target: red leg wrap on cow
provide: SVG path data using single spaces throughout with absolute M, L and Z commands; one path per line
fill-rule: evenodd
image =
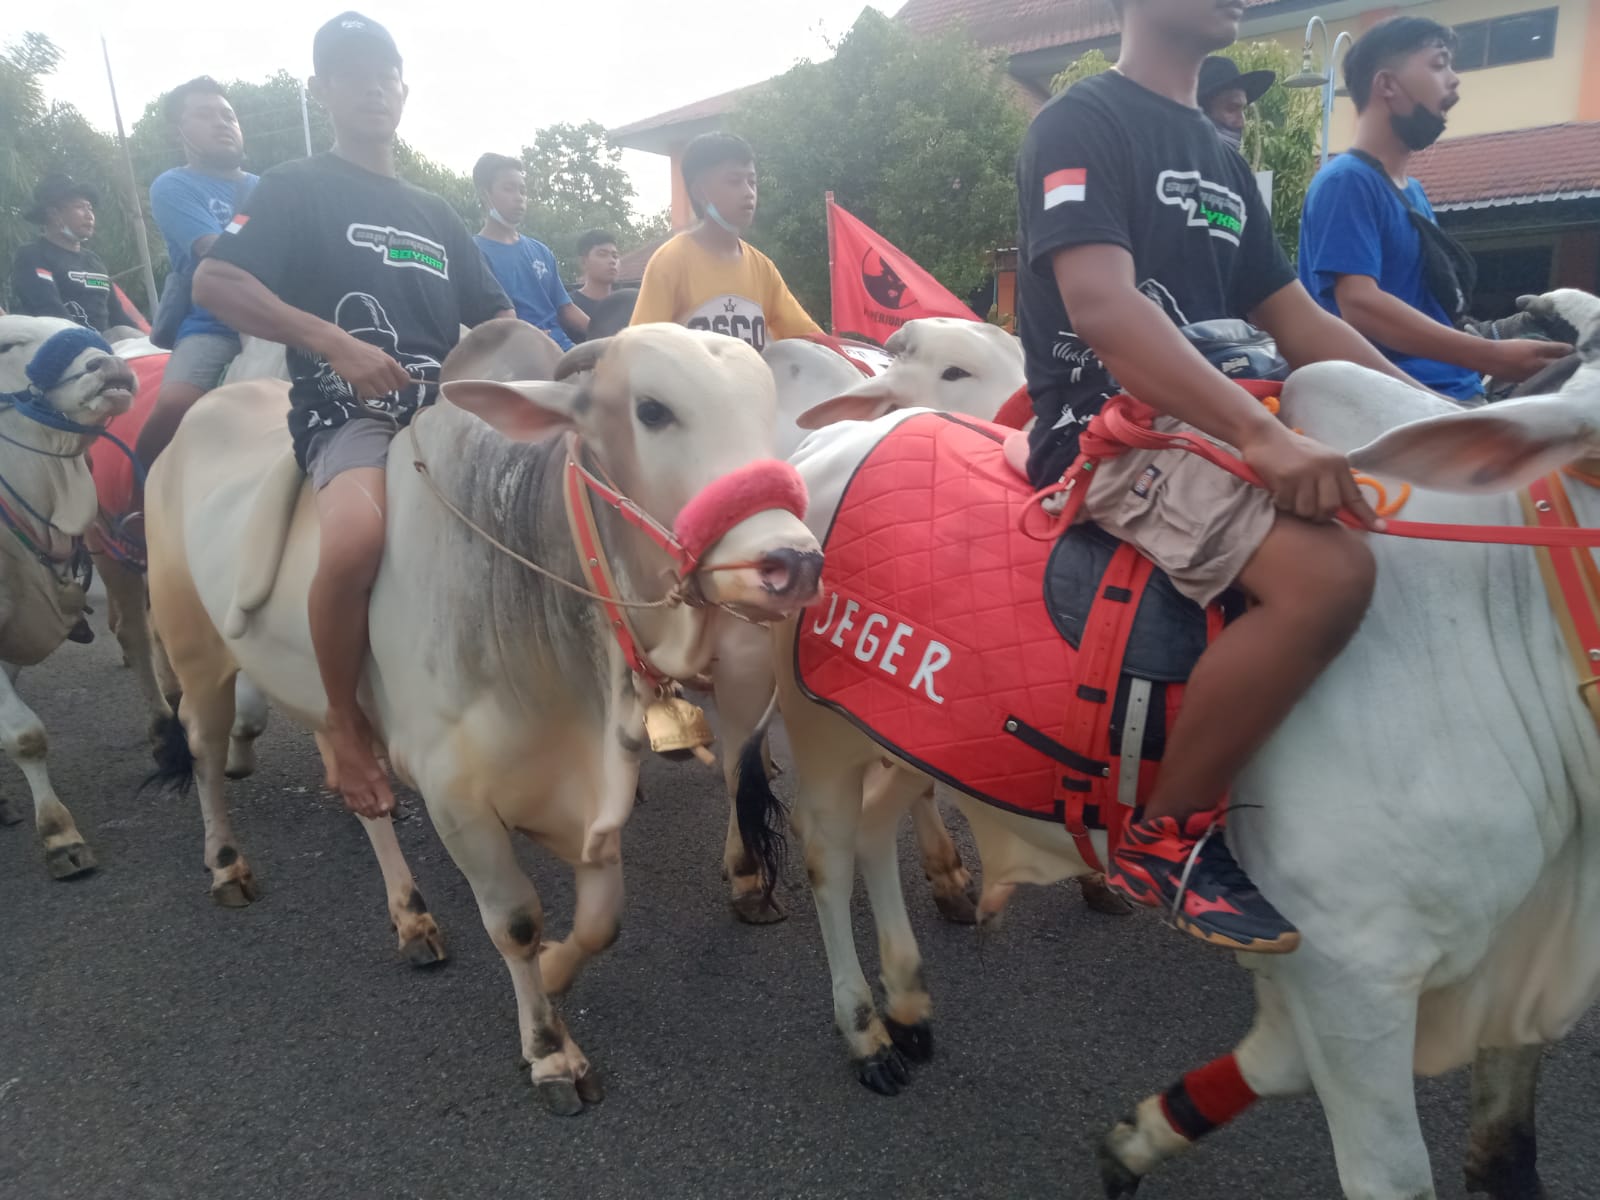
M 1240 1072 L 1235 1056 L 1231 1053 L 1189 1073 L 1164 1093 L 1161 1099 L 1163 1113 L 1174 1130 L 1191 1142 L 1233 1119 L 1258 1098 Z

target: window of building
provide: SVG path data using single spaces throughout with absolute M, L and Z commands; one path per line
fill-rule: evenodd
M 1457 70 L 1470 70 L 1549 58 L 1553 56 L 1558 9 L 1550 8 L 1457 25 L 1454 29 L 1458 42 L 1453 64 Z

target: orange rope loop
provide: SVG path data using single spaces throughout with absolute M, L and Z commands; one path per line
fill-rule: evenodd
M 1391 502 L 1383 484 L 1376 479 L 1358 472 L 1352 472 L 1358 485 L 1372 488 L 1376 495 L 1376 500 L 1373 506 L 1374 511 L 1380 518 L 1389 518 L 1399 513 L 1409 501 L 1412 489 L 1410 484 L 1402 483 L 1395 499 Z

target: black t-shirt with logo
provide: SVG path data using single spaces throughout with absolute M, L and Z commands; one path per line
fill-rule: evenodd
M 1044 106 L 1027 131 L 1018 166 L 1019 216 L 1018 320 L 1036 423 L 1030 438 L 1029 476 L 1039 487 L 1058 479 L 1076 457 L 1079 430 L 1117 389 L 1095 352 L 1074 333 L 1053 274 L 1052 256 L 1063 249 L 1088 244 L 1117 244 L 1132 254 L 1139 289 L 1179 326 L 1224 317 L 1242 317 L 1296 277 L 1273 235 L 1269 214 L 1244 158 L 1223 143 L 1203 113 L 1156 94 L 1113 71 L 1080 82 Z
M 365 401 L 319 357 L 291 347 L 286 358 L 292 380 L 290 428 L 302 464 L 310 435 L 362 415 L 375 415 L 403 426 L 419 407 L 435 399 L 441 362 L 457 342 L 461 324 L 476 325 L 511 306 L 458 215 L 442 198 L 397 179 L 373 173 L 335 155 L 324 154 L 283 164 L 264 174 L 245 207 L 212 248 L 209 255 L 250 272 L 285 303 L 329 321 L 394 357 L 417 382 L 404 391 Z
M 103 333 L 112 326 L 132 324 L 113 288 L 104 264 L 92 250 L 69 251 L 43 237 L 19 249 L 15 257 L 11 275 L 12 302 L 16 312 L 25 315 L 65 318 Z

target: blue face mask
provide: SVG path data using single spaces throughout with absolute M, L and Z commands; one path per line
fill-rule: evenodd
M 734 236 L 740 236 L 741 231 L 722 216 L 713 203 L 707 203 L 706 208 L 706 216 L 716 224 Z

